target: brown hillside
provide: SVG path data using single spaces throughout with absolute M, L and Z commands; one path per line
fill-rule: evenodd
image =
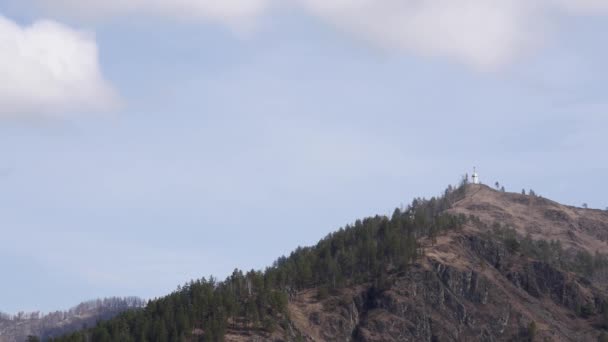
M 530 234 L 535 239 L 560 240 L 566 248 L 573 248 L 585 250 L 592 253 L 596 251 L 604 253 L 608 252 L 608 211 L 578 208 L 562 205 L 558 203 L 541 197 L 510 193 L 503 193 L 492 189 L 484 185 L 468 185 L 465 198 L 455 204 L 451 212 L 475 215 L 488 224 L 499 222 L 507 224 L 516 229 L 518 233 L 523 235 Z

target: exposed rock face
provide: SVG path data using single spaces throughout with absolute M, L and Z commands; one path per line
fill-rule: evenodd
M 308 322 L 316 327 L 312 330 L 303 322 L 296 322 L 296 326 L 309 341 L 516 341 L 526 338 L 528 325 L 533 321 L 542 328 L 538 335 L 553 341 L 578 341 L 593 340 L 599 332 L 595 331 L 583 320 L 575 318 L 575 311 L 582 305 L 591 305 L 595 310 L 596 296 L 600 296 L 598 290 L 582 285 L 570 276 L 542 263 L 531 261 L 519 269 L 505 268 L 501 270 L 488 266 L 484 271 L 455 267 L 431 259 L 427 259 L 413 267 L 408 274 L 396 277 L 392 286 L 388 289 L 381 291 L 371 287 L 365 288 L 354 294 L 342 294 L 339 300 L 341 304 L 331 310 L 325 310 L 313 301 L 308 305 L 303 302 L 292 303 L 292 310 L 310 312 Z M 313 298 L 309 293 L 303 293 L 304 297 Z
M 291 323 L 288 332 L 282 331 L 264 340 L 347 341 L 526 341 L 534 335 L 534 341 L 597 341 L 602 325 L 608 323 L 601 313 L 608 297 L 606 281 L 588 279 L 580 275 L 562 270 L 550 264 L 509 250 L 503 242 L 492 238 L 489 227 L 497 222 L 511 227 L 522 236 L 528 235 L 535 239 L 558 240 L 570 254 L 579 251 L 608 253 L 608 213 L 564 206 L 543 198 L 494 191 L 484 186 L 475 185 L 468 187 L 466 197 L 454 205 L 450 212 L 476 216 L 481 224 L 470 224 L 461 231 L 454 231 L 445 236 L 440 236 L 434 244 L 426 242 L 424 254 L 407 272 L 389 275 L 390 283 L 381 289 L 368 285 L 344 289 L 324 300 L 317 300 L 317 290 L 311 289 L 298 293 L 289 304 Z

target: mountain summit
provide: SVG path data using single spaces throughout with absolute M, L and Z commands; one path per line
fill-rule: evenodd
M 468 184 L 461 189 L 462 195 L 444 212 L 467 217 L 467 221 L 460 229 L 450 230 L 435 237 L 422 237 L 419 242 L 423 253 L 404 274 L 393 274 L 390 284 L 380 289 L 366 286 L 342 290 L 338 296 L 324 301 L 315 300 L 315 290 L 302 291 L 289 305 L 295 325 L 310 341 L 341 340 L 374 341 L 520 341 L 524 340 L 575 341 L 595 341 L 606 336 L 602 331 L 608 324 L 606 279 L 608 219 L 608 212 L 566 206 L 538 196 L 501 192 L 484 185 Z M 333 301 L 341 304 L 327 304 Z
M 487 186 L 470 184 L 466 188 L 464 198 L 456 203 L 450 211 L 478 217 L 481 221 L 491 225 L 497 223 L 510 226 L 515 229 L 518 234 L 527 235 L 534 239 L 560 241 L 566 249 L 584 250 L 591 253 L 600 252 L 604 253 L 608 252 L 608 211 L 580 208 L 563 205 L 536 195 L 523 195 L 496 191 Z
M 131 312 L 56 341 L 395 341 L 607 341 L 608 317 L 608 243 L 608 212 L 565 206 L 533 194 L 517 194 L 494 190 L 484 185 L 463 183 L 458 188 L 449 187 L 440 198 L 416 199 L 407 208 L 395 210 L 391 217 L 379 216 L 359 220 L 322 239 L 316 246 L 297 249 L 287 257 L 282 257 L 264 271 L 236 272 L 222 282 L 205 278 L 185 284 L 169 296 L 150 302 L 145 309 Z

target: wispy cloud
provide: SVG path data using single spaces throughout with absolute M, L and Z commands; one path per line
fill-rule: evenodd
M 412 1 L 386 0 L 382 1 L 368 0 L 346 1 L 300 0 L 301 3 L 313 13 L 320 16 L 339 28 L 383 48 L 396 49 L 425 56 L 441 56 L 451 58 L 477 68 L 491 69 L 507 64 L 523 51 L 539 43 L 542 39 L 543 29 L 538 20 L 531 20 L 532 7 L 521 1 L 449 0 Z
M 608 14 L 608 1 L 602 0 L 548 0 L 549 2 L 568 12 L 580 13 L 591 14 Z
M 378 47 L 426 56 L 447 58 L 483 70 L 496 70 L 537 49 L 545 42 L 558 15 L 608 14 L 608 2 L 601 0 L 543 0 L 537 1 L 513 0 L 291 0 L 284 1 L 270 0 L 243 0 L 223 1 L 201 0 L 96 0 L 90 1 L 52 0 L 31 0 L 43 5 L 53 13 L 89 17 L 128 14 L 149 14 L 163 16 L 201 18 L 240 29 L 255 27 L 254 23 L 269 9 L 291 7 L 321 18 L 334 27 Z
M 39 21 L 24 27 L 0 15 L 0 74 L 2 79 L 0 83 L 0 117 L 15 116 L 47 116 L 60 115 L 79 110 L 93 111 L 109 109 L 117 104 L 117 98 L 111 86 L 102 76 L 98 59 L 98 50 L 94 37 L 87 33 L 78 31 L 54 21 Z

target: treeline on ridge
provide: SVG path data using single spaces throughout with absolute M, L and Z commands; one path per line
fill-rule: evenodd
M 433 239 L 443 231 L 460 228 L 465 222 L 465 217 L 448 215 L 443 212 L 464 195 L 466 180 L 458 188 L 449 186 L 441 196 L 429 199 L 415 199 L 407 208 L 395 210 L 391 217 L 377 216 L 359 220 L 327 236 L 312 247 L 299 247 L 287 257 L 281 257 L 263 271 L 251 271 L 244 273 L 237 269 L 225 281 L 218 281 L 212 277 L 191 281 L 165 297 L 150 301 L 144 309 L 126 312 L 108 321 L 100 322 L 94 327 L 50 340 L 55 342 L 158 341 L 221 341 L 227 329 L 258 329 L 271 333 L 280 325 L 286 328 L 288 315 L 287 306 L 289 297 L 301 289 L 316 287 L 329 292 L 348 285 L 372 282 L 378 286 L 387 273 L 406 271 L 409 264 L 423 253 L 418 240 L 425 237 Z

